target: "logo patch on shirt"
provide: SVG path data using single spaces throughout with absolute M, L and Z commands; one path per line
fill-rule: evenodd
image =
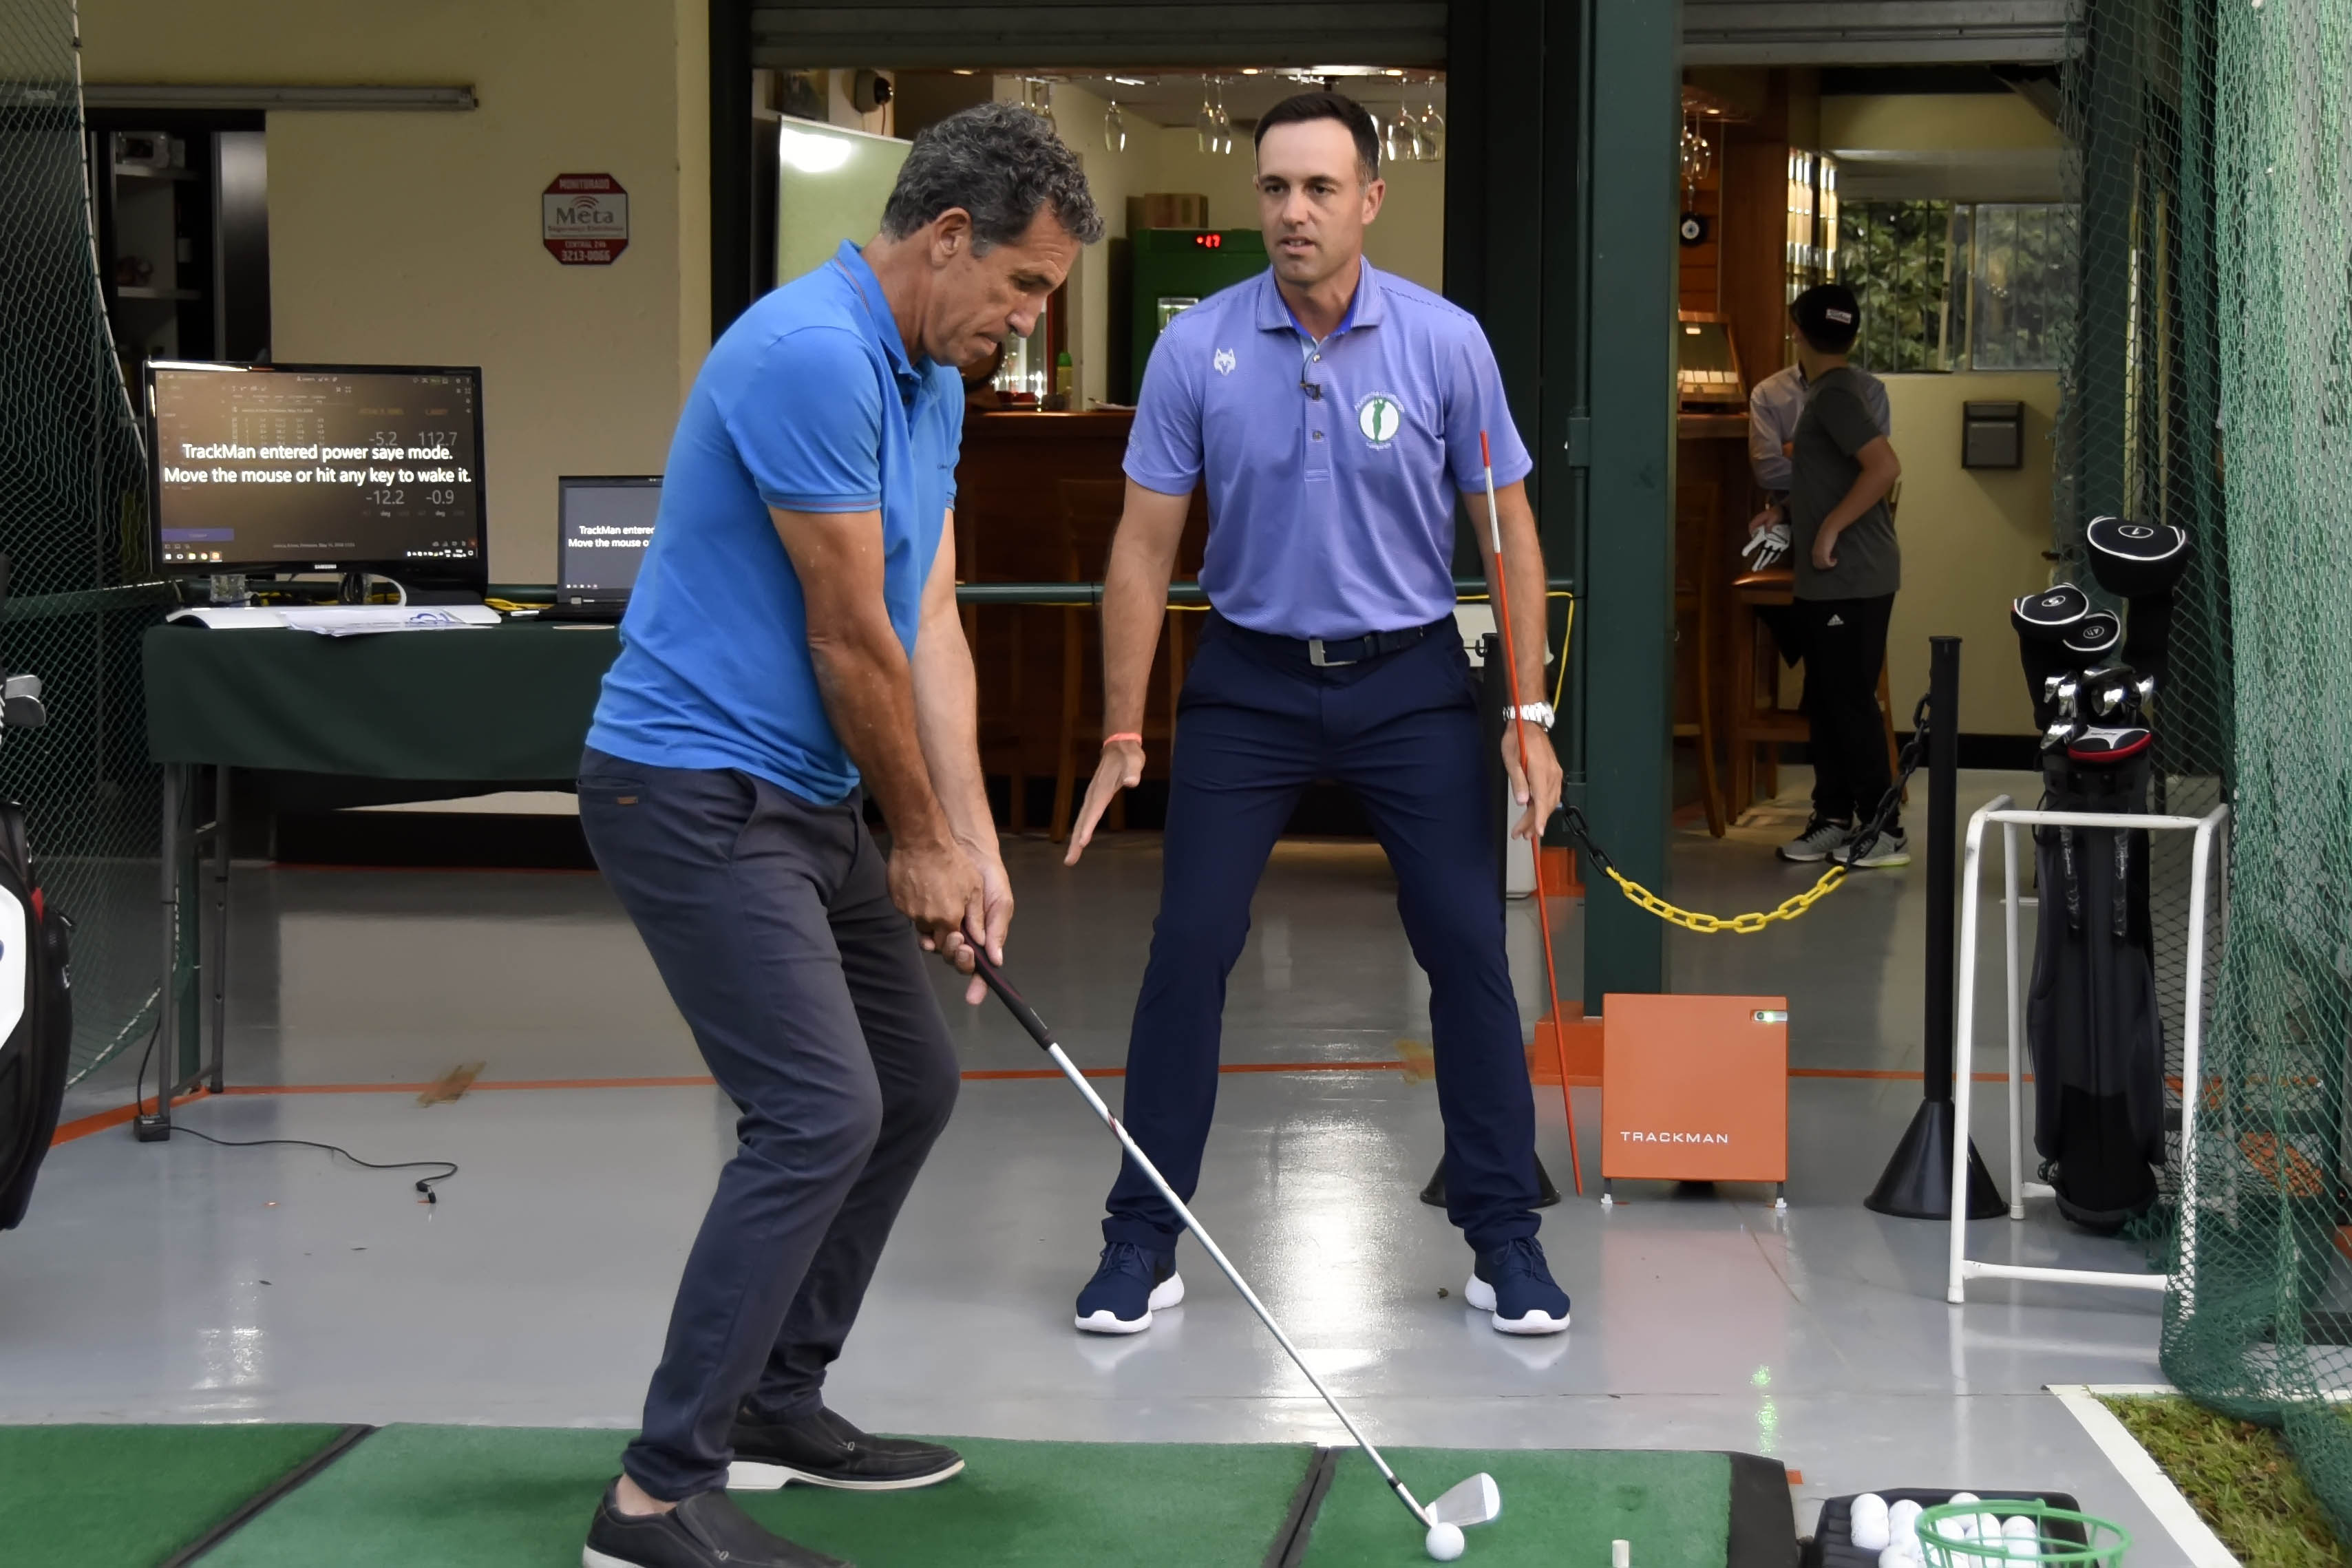
M 1402 428 L 1402 406 L 1392 395 L 1376 393 L 1366 396 L 1358 404 L 1358 422 L 1360 432 L 1369 445 L 1376 449 L 1383 449 L 1390 446 Z
M 1237 362 L 1234 351 L 1229 348 L 1221 348 L 1216 350 L 1213 357 L 1213 369 L 1221 375 L 1228 375 L 1234 370 Z

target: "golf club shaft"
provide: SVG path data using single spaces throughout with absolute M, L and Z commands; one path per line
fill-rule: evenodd
M 1126 1152 L 1154 1186 L 1301 1372 L 1406 1508 L 1425 1529 L 1435 1523 L 1313 1371 L 1251 1287 L 1054 1038 L 1046 1025 L 982 952 L 975 952 L 977 973 L 1085 1099 L 1100 1121 L 1111 1131 Z
M 1518 682 L 1496 488 L 1487 434 L 1480 431 L 1481 454 L 1493 554 L 1496 619 L 1502 632 L 1507 684 L 1513 710 L 1509 724 L 1517 742 L 1522 775 L 1532 795 L 1532 772 L 1525 730 L 1518 714 L 1522 702 Z M 1559 1001 L 1547 896 L 1542 876 L 1542 837 L 1547 822 L 1538 824 L 1530 841 L 1535 879 L 1535 900 L 1538 915 L 1556 1058 L 1560 1074 L 1564 1114 L 1570 1143 L 1572 1184 L 1576 1194 L 1581 1196 L 1581 1172 L 1569 1068 L 1566 1058 L 1566 1022 Z

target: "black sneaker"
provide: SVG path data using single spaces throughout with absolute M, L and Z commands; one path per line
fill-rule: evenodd
M 1804 830 L 1798 837 L 1778 847 L 1777 854 L 1781 860 L 1800 864 L 1817 863 L 1830 858 L 1851 839 L 1853 830 L 1850 823 L 1833 822 L 1816 816 L 1810 818 Z
M 608 1487 L 593 1519 L 581 1559 L 583 1568 L 855 1568 L 854 1564 L 796 1544 L 763 1529 L 721 1491 L 697 1493 L 667 1513 L 639 1518 L 619 1513 L 613 1487 Z
M 868 1436 L 839 1415 L 821 1407 L 808 1418 L 786 1424 L 757 1420 L 748 1406 L 739 1412 L 730 1437 L 735 1455 L 727 1481 L 730 1489 L 772 1490 L 795 1481 L 844 1490 L 881 1491 L 916 1489 L 941 1482 L 961 1472 L 965 1461 L 953 1450 L 939 1444 Z

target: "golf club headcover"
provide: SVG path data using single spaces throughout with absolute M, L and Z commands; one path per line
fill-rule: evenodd
M 2012 603 L 2011 622 L 2019 637 L 2021 661 L 2031 702 L 2034 705 L 2036 729 L 2047 731 L 2056 714 L 2048 688 L 2049 678 L 2082 667 L 2084 656 L 2069 651 L 2064 639 L 2090 613 L 2088 597 L 2071 584 L 2061 584 L 2044 592 L 2021 597 Z
M 2092 611 L 2087 594 L 2070 584 L 2060 584 L 2042 592 L 2022 596 L 2012 603 L 2012 624 L 2021 639 L 2058 644 Z
M 2095 665 L 2116 654 L 2124 642 L 2124 626 L 2120 617 L 2109 611 L 2092 610 L 2068 630 L 2063 640 L 2063 647 L 2070 656 L 2086 665 Z
M 2086 528 L 2085 545 L 2094 575 L 2102 587 L 2121 597 L 2134 601 L 2147 595 L 2169 593 L 2179 584 L 2189 558 L 2188 534 L 2176 525 L 2142 523 L 2109 515 L 2093 519 Z

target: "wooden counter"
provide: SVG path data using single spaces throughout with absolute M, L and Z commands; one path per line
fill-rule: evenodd
M 1759 499 L 1749 471 L 1746 441 L 1750 423 L 1745 412 L 1684 413 L 1678 418 L 1675 560 L 1676 652 L 1675 720 L 1683 740 L 1697 746 L 1703 692 L 1706 731 L 1717 752 L 1716 779 L 1726 780 L 1727 727 L 1732 708 L 1734 610 L 1730 584 L 1745 567 L 1746 523 Z M 1727 816 L 1735 820 L 1747 803 L 1727 799 Z M 1697 798 L 1694 791 L 1677 785 L 1677 805 Z M 1696 785 L 1705 771 L 1681 775 Z
M 1068 479 L 1123 483 L 1122 463 L 1133 416 L 1130 410 L 1081 413 L 1001 412 L 967 414 L 958 481 L 956 521 L 959 578 L 967 583 L 1100 581 L 1107 566 L 1116 515 L 1066 516 L 1060 481 Z M 1066 691 L 1075 659 L 1080 711 L 1072 749 L 1085 754 L 1077 783 L 1081 792 L 1100 735 L 1101 657 L 1095 611 L 1032 606 L 967 606 L 964 618 L 976 657 L 983 767 L 1011 791 L 1011 824 L 1017 827 L 1045 826 L 1045 801 L 1030 781 L 1051 781 L 1061 764 Z M 1165 776 L 1169 649 L 1164 633 L 1147 705 L 1147 776 Z M 1197 575 L 1206 529 L 1205 498 L 1197 490 L 1175 574 L 1180 580 Z M 1185 616 L 1185 651 L 1196 646 L 1198 616 Z

